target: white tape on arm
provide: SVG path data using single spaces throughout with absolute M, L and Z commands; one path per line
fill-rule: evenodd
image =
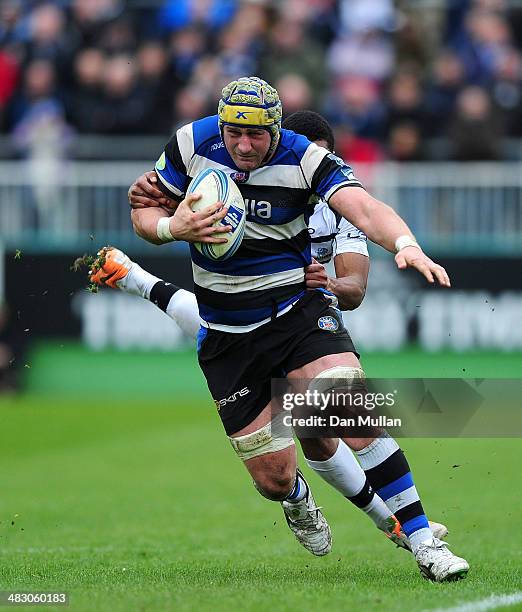
M 175 241 L 175 239 L 172 235 L 170 231 L 170 221 L 171 217 L 163 217 L 158 221 L 157 228 L 157 235 L 160 240 L 165 243 Z
M 408 235 L 403 235 L 398 238 L 395 242 L 395 249 L 396 253 L 405 248 L 411 246 L 415 247 L 420 249 L 421 247 L 413 237 Z

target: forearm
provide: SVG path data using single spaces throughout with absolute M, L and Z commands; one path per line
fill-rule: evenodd
M 158 207 L 147 207 L 145 208 L 133 209 L 131 212 L 131 218 L 135 233 L 145 240 L 155 245 L 159 245 L 165 243 L 158 237 L 157 230 L 158 221 L 162 218 L 170 216 L 166 211 Z
M 365 294 L 365 288 L 358 280 L 351 278 L 333 278 L 329 277 L 328 282 L 327 289 L 337 296 L 339 303 L 339 308 L 342 310 L 354 310 L 361 304 Z

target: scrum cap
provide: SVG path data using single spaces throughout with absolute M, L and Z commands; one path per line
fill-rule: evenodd
M 225 86 L 222 91 L 222 96 L 218 105 L 219 126 L 222 131 L 224 125 L 232 125 L 242 127 L 253 127 L 266 129 L 271 134 L 271 144 L 267 156 L 271 156 L 275 150 L 279 141 L 282 115 L 282 107 L 277 90 L 263 80 L 257 77 L 242 77 Z

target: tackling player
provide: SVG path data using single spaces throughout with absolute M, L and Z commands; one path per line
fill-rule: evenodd
M 200 213 L 192 213 L 191 205 L 199 196 L 183 197 L 190 178 L 207 167 L 227 168 L 236 180 L 249 209 L 245 238 L 236 255 L 219 265 L 201 256 L 191 246 L 196 294 L 202 326 L 199 336 L 199 360 L 214 399 L 235 397 L 234 404 L 221 406 L 220 415 L 230 440 L 265 498 L 282 501 L 290 517 L 296 515 L 295 533 L 303 544 L 323 555 L 330 545 L 329 527 L 316 507 L 306 482 L 297 470 L 293 439 L 271 436 L 272 409 L 270 380 L 274 375 L 285 375 L 291 380 L 317 378 L 346 385 L 359 386 L 364 376 L 350 338 L 324 292 L 305 292 L 304 268 L 311 263 L 305 219 L 310 194 L 317 193 L 332 209 L 364 231 L 371 240 L 396 254 L 398 267 L 414 267 L 430 281 L 446 286 L 450 284 L 446 272 L 423 253 L 406 224 L 393 210 L 369 196 L 343 161 L 292 132 L 280 131 L 281 105 L 276 91 L 263 81 L 254 77 L 236 80 L 224 88 L 217 115 L 180 128 L 167 145 L 155 168 L 163 191 L 181 202 L 173 217 L 161 208 L 139 208 L 131 212 L 136 233 L 156 245 L 179 238 L 191 242 L 222 242 L 215 221 L 226 216 L 219 203 Z M 432 536 L 407 461 L 395 441 L 376 427 L 373 438 L 350 438 L 346 440 L 357 453 L 369 482 L 399 519 L 423 575 L 438 582 L 465 576 L 469 564 L 449 551 L 446 544 Z M 324 330 L 318 323 L 323 315 L 338 322 L 334 329 Z M 238 397 L 237 389 L 247 391 Z

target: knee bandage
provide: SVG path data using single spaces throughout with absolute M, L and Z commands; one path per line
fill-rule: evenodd
M 280 451 L 294 445 L 294 441 L 288 429 L 285 430 L 280 427 L 280 419 L 276 418 L 272 422 L 257 430 L 249 434 L 237 437 L 229 437 L 232 446 L 241 460 L 245 461 L 249 459 L 269 453 Z
M 348 366 L 337 366 L 320 372 L 311 382 L 308 389 L 312 391 L 316 390 L 321 393 L 326 393 L 332 390 L 344 388 L 348 391 L 357 390 L 365 390 L 366 388 L 364 371 L 361 368 Z

